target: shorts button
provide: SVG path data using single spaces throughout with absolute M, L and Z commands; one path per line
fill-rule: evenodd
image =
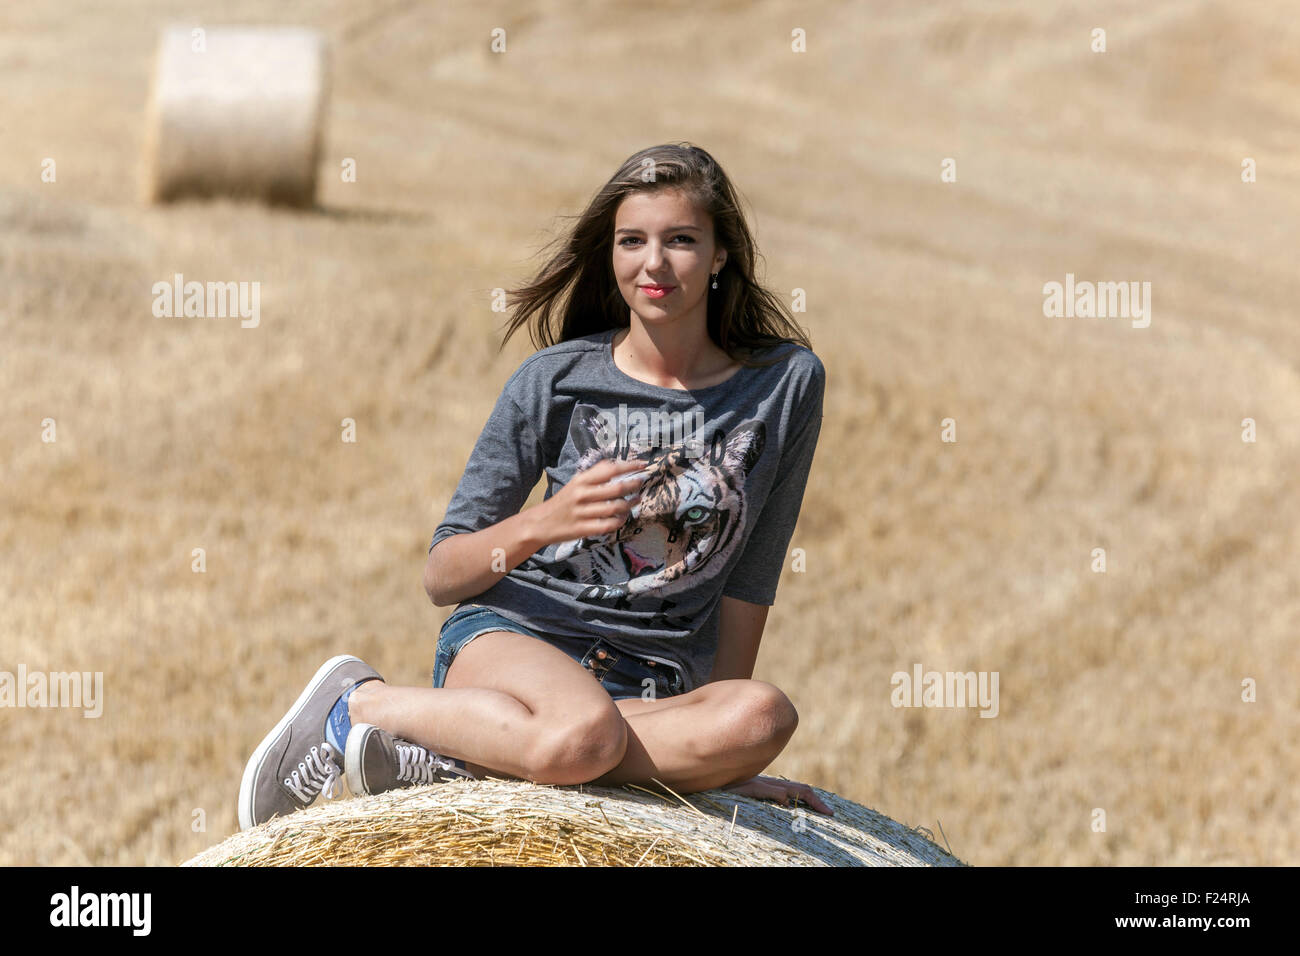
M 604 659 L 607 655 L 604 650 L 598 650 L 596 656 L 601 659 Z

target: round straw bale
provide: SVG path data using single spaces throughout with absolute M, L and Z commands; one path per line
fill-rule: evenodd
M 187 196 L 224 196 L 261 199 L 267 202 L 303 206 L 313 204 L 327 91 L 327 51 L 324 39 L 314 31 L 295 28 L 211 28 L 199 33 L 188 27 L 169 27 L 161 33 L 147 116 L 142 183 L 147 201 L 160 202 Z
M 715 790 L 681 796 L 661 787 L 557 787 L 493 778 L 464 780 L 323 803 L 236 834 L 181 864 L 187 866 L 417 865 L 422 866 L 791 866 L 966 866 L 922 834 L 869 809 L 824 791 L 816 791 L 835 810 L 835 817 Z

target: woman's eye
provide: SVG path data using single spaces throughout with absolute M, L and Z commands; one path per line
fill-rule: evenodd
M 689 243 L 694 243 L 695 241 L 693 237 L 683 234 L 675 236 L 669 241 L 674 241 L 678 239 L 682 239 Z M 619 245 L 625 245 L 629 242 L 640 242 L 641 240 L 636 237 L 626 237 L 619 241 Z

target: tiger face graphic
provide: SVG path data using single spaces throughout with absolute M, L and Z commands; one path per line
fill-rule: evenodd
M 641 489 L 642 498 L 617 532 L 563 542 L 557 547 L 552 568 L 558 577 L 589 585 L 578 597 L 582 600 L 668 595 L 690 586 L 689 576 L 707 566 L 723 566 L 736 547 L 747 516 L 746 479 L 761 455 L 766 440 L 763 422 L 749 420 L 724 437 L 720 432 L 706 449 L 694 439 L 667 447 L 650 447 L 648 438 L 629 439 L 628 459 L 639 458 L 647 462 L 647 478 Z M 603 424 L 600 410 L 590 405 L 576 407 L 569 432 L 579 454 L 578 471 L 617 455 L 617 440 Z

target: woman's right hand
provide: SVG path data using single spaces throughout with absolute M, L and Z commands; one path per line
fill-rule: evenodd
M 649 463 L 643 460 L 604 459 L 596 464 L 578 473 L 558 492 L 537 506 L 540 531 L 546 545 L 588 537 L 598 537 L 617 530 L 625 523 L 632 509 L 641 500 L 640 487 L 645 477 L 627 477 L 633 472 L 644 471 Z M 626 498 L 632 490 L 637 493 Z

